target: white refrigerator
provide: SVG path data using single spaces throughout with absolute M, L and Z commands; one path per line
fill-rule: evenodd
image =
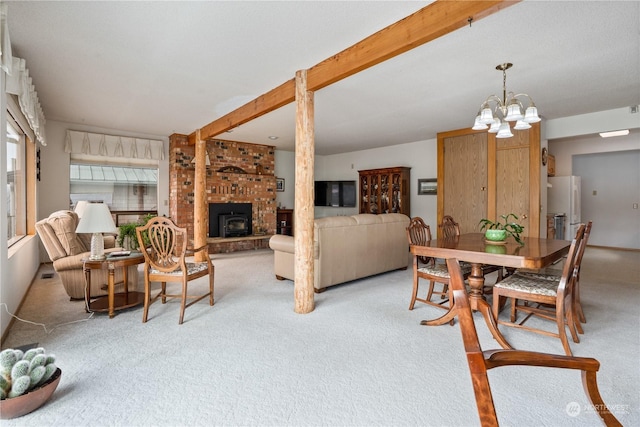
M 565 214 L 564 239 L 571 240 L 575 237 L 578 227 L 581 222 L 581 176 L 558 176 L 548 178 L 548 183 L 552 185 L 547 190 L 547 209 L 549 214 Z M 556 238 L 558 238 L 558 230 L 556 230 Z

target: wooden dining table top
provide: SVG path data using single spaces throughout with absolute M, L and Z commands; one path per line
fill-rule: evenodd
M 415 255 L 439 258 L 454 258 L 472 263 L 488 264 L 516 268 L 541 269 L 560 259 L 568 253 L 572 241 L 529 237 L 522 238 L 524 245 L 519 245 L 513 238 L 508 237 L 505 244 L 497 244 L 487 243 L 483 233 L 467 233 L 456 237 L 431 240 L 420 246 L 411 245 L 411 253 Z

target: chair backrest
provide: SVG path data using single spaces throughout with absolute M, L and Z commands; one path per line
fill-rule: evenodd
M 431 240 L 431 236 L 430 227 L 425 223 L 421 217 L 413 217 L 410 221 L 409 225 L 406 229 L 407 233 L 407 237 L 410 245 L 418 245 L 420 246 L 425 245 L 426 242 Z
M 565 297 L 569 295 L 572 290 L 571 286 L 575 281 L 577 277 L 577 273 L 576 264 L 580 248 L 584 239 L 585 229 L 586 228 L 585 224 L 581 224 L 571 244 L 562 272 L 557 290 L 557 300 L 559 305 L 563 301 Z
M 163 272 L 169 273 L 182 267 L 185 272 L 185 256 L 187 248 L 187 229 L 179 227 L 170 219 L 165 217 L 154 217 L 149 220 L 146 225 L 142 226 L 136 228 L 136 233 L 140 247 L 147 263 L 154 269 Z
M 445 215 L 442 220 L 441 224 L 439 224 L 439 228 L 441 233 L 441 238 L 450 238 L 455 237 L 460 235 L 460 228 L 458 223 L 454 220 L 452 216 L 448 215 Z
M 425 223 L 421 217 L 413 217 L 410 221 L 409 225 L 406 229 L 408 241 L 410 245 L 415 245 L 422 246 L 426 244 L 432 238 L 429 226 Z M 431 257 L 418 256 L 417 258 L 424 264 L 428 263 L 432 261 Z
M 587 244 L 590 233 L 592 226 L 592 221 L 589 221 L 586 225 L 584 231 L 584 235 L 582 239 L 581 243 L 579 247 L 575 265 L 576 271 L 578 275 L 580 270 L 582 260 Z
M 78 234 L 75 231 L 79 221 L 78 215 L 73 211 L 67 210 L 61 210 L 52 213 L 46 218 L 39 221 L 35 224 L 36 230 L 49 256 L 52 261 L 71 255 L 76 255 L 87 251 L 90 246 L 90 235 Z

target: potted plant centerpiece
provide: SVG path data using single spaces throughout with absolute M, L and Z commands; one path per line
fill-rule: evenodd
M 485 218 L 481 219 L 479 223 L 481 231 L 485 229 L 485 238 L 488 243 L 503 243 L 508 236 L 513 236 L 517 243 L 522 246 L 525 243 L 521 240 L 520 235 L 524 230 L 523 226 L 515 222 L 508 222 L 511 217 L 515 220 L 519 219 L 517 215 L 510 213 L 499 216 L 502 220 L 495 221 L 495 222 Z
M 0 352 L 0 419 L 8 419 L 18 417 L 33 411 L 45 403 L 55 390 L 60 380 L 61 370 L 55 366 L 55 356 L 51 354 L 46 354 L 44 349 L 40 347 L 23 351 L 19 349 L 6 349 Z

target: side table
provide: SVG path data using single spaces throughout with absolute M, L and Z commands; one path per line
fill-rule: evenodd
M 106 260 L 91 260 L 87 259 L 83 260 L 86 283 L 85 298 L 87 312 L 94 311 L 108 311 L 110 319 L 114 317 L 114 311 L 131 307 L 144 303 L 144 293 L 140 292 L 129 292 L 128 287 L 128 267 L 134 265 L 140 264 L 144 262 L 144 256 L 139 252 L 132 252 L 128 255 L 122 256 L 107 256 Z M 98 297 L 93 301 L 91 301 L 91 270 L 96 269 L 104 269 L 108 269 L 108 295 Z M 115 268 L 123 268 L 123 273 L 124 291 L 120 293 L 115 293 Z

